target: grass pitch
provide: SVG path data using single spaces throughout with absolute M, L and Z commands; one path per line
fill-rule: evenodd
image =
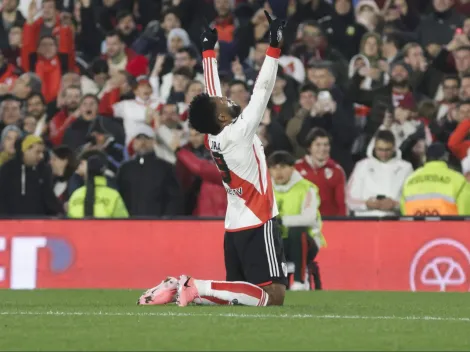
M 0 291 L 0 350 L 76 350 L 99 351 L 188 350 L 364 350 L 470 350 L 470 294 L 457 293 L 342 292 L 289 292 L 284 307 L 253 308 L 236 306 L 228 307 L 206 307 L 194 306 L 183 308 L 168 306 L 141 307 L 134 305 L 141 291 L 69 290 L 39 290 L 35 291 Z

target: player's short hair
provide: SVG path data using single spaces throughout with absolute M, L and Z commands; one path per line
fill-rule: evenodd
M 268 165 L 269 168 L 273 167 L 277 165 L 281 165 L 294 166 L 296 161 L 294 157 L 288 152 L 284 151 L 279 151 L 272 153 L 269 157 L 267 161 Z
M 318 138 L 328 138 L 328 139 L 331 144 L 331 138 L 329 134 L 322 128 L 316 127 L 311 130 L 307 135 L 305 142 L 307 148 L 310 147 L 313 142 Z
M 218 123 L 217 124 L 216 107 L 215 102 L 212 101 L 210 96 L 206 93 L 202 93 L 194 97 L 189 107 L 189 120 L 191 127 L 201 133 L 206 134 L 217 135 L 221 129 Z
M 394 145 L 395 145 L 395 138 L 392 132 L 387 130 L 382 130 L 378 131 L 375 137 L 376 141 L 380 141 L 379 140 L 390 143 Z

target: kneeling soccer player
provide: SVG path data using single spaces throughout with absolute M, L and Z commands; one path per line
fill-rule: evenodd
M 287 280 L 287 270 L 279 226 L 275 218 L 278 211 L 261 141 L 256 134 L 262 119 L 274 86 L 281 51 L 279 47 L 282 39 L 285 22 L 278 19 L 273 19 L 265 12 L 269 24 L 270 44 L 264 61 L 255 84 L 250 102 L 244 110 L 232 101 L 222 96 L 214 48 L 218 38 L 216 30 L 208 27 L 202 34 L 203 62 L 206 88 L 208 93 L 196 96 L 191 103 L 189 110 L 189 121 L 193 128 L 206 135 L 206 147 L 210 150 L 222 177 L 222 181 L 227 192 L 228 204 L 225 222 L 224 250 L 226 274 L 226 281 L 197 280 L 183 275 L 176 284 L 170 280 L 154 291 L 147 300 L 156 300 L 157 292 L 167 290 L 176 290 L 176 298 L 178 306 L 185 306 L 192 302 L 196 303 L 229 304 L 252 306 L 283 305 Z

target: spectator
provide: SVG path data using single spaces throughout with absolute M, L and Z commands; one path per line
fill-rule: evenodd
M 75 120 L 66 128 L 63 139 L 63 144 L 68 146 L 74 150 L 84 145 L 87 141 L 87 136 L 91 126 L 94 120 L 96 119 L 98 110 L 98 99 L 93 95 L 85 95 L 82 99 L 80 105 L 80 113 L 79 117 Z
M 301 144 L 297 139 L 297 136 L 300 131 L 304 121 L 310 117 L 315 105 L 317 102 L 317 98 L 318 90 L 316 86 L 310 83 L 307 83 L 300 88 L 299 107 L 297 111 L 293 117 L 288 122 L 286 128 L 286 133 L 293 147 L 295 158 L 302 158 L 305 154 L 305 149 L 302 142 Z
M 176 154 L 177 158 L 176 170 L 179 179 L 185 190 L 185 202 L 186 214 L 196 216 L 225 216 L 227 201 L 226 191 L 222 184 L 222 180 L 218 168 L 212 160 L 211 154 L 204 144 L 204 135 L 199 133 L 195 129 L 190 129 L 189 142 L 186 146 L 180 147 L 180 141 L 177 137 L 171 145 Z
M 403 191 L 401 203 L 401 210 L 403 215 L 414 216 L 435 216 L 470 215 L 470 183 L 468 183 L 463 175 L 449 168 L 447 164 L 449 155 L 444 144 L 440 143 L 435 143 L 427 149 L 427 161 L 425 165 L 413 173 L 406 181 L 403 187 Z
M 15 80 L 19 77 L 19 70 L 12 64 L 7 62 L 6 58 L 4 57 L 3 50 L 5 49 L 0 49 L 0 100 L 4 95 L 9 93 L 13 85 Z M 0 27 L 1 29 L 1 24 Z
M 422 45 L 427 46 L 431 43 L 435 43 L 441 45 L 447 44 L 452 38 L 457 27 L 462 27 L 464 19 L 462 15 L 456 12 L 454 8 L 454 0 L 432 0 L 433 9 L 432 13 L 423 18 L 417 29 L 418 37 Z
M 355 216 L 385 216 L 394 215 L 398 213 L 400 202 L 401 190 L 406 179 L 413 171 L 411 164 L 405 161 L 401 160 L 401 154 L 395 143 L 395 138 L 391 131 L 379 131 L 375 137 L 375 143 L 373 151 L 368 153 L 368 157 L 357 163 L 348 183 L 347 194 L 347 203 L 350 210 L 353 211 Z
M 305 146 L 306 137 L 314 127 L 320 127 L 326 130 L 328 134 L 332 137 L 332 142 L 331 157 L 340 164 L 348 175 L 352 172 L 353 165 L 351 151 L 351 147 L 355 137 L 355 130 L 354 119 L 351 112 L 347 110 L 338 103 L 335 98 L 330 92 L 325 90 L 320 92 L 317 100 L 313 108 L 310 112 L 310 117 L 305 119 L 297 136 L 297 141 L 300 145 Z
M 137 54 L 127 47 L 120 33 L 112 31 L 107 33 L 105 42 L 106 46 L 106 52 L 104 56 L 107 62 L 109 69 L 109 74 L 112 76 L 118 72 L 125 69 L 127 65 Z
M 271 97 L 269 101 L 268 106 L 271 110 L 272 120 L 280 124 L 284 128 L 285 128 L 289 120 L 293 117 L 294 113 L 294 106 L 288 99 L 286 92 L 287 81 L 289 78 L 285 74 L 281 67 L 277 74 L 277 76 Z
M 368 31 L 373 32 L 376 28 L 378 24 L 379 20 L 380 9 L 379 8 L 374 0 L 359 0 L 356 5 L 355 10 L 356 21 L 364 26 Z
M 69 71 L 69 65 L 67 56 L 58 52 L 57 44 L 55 38 L 51 36 L 44 36 L 39 39 L 37 52 L 32 51 L 28 53 L 28 62 L 22 62 L 23 69 L 26 71 L 31 71 L 37 74 L 42 83 L 42 93 L 47 104 L 57 99 L 57 96 L 60 89 L 61 79 L 62 75 Z M 27 50 L 24 46 L 23 51 Z
M 384 106 L 397 106 L 402 99 L 413 94 L 410 84 L 410 80 L 411 68 L 405 62 L 396 62 L 391 66 L 390 73 L 390 81 L 388 84 L 373 90 L 365 90 L 361 88 L 362 80 L 366 77 L 367 73 L 359 69 L 353 77 L 351 83 L 348 96 L 356 103 L 371 107 L 371 110 L 365 128 L 365 132 L 369 140 L 382 123 L 384 114 L 383 110 Z
M 441 83 L 443 93 L 442 100 L 439 101 L 439 109 L 437 115 L 437 120 L 441 120 L 446 115 L 449 110 L 449 107 L 453 104 L 457 103 L 459 99 L 460 80 L 457 76 L 447 75 L 442 80 L 442 85 Z
M 102 151 L 106 156 L 108 170 L 112 172 L 111 176 L 114 176 L 123 162 L 127 160 L 127 151 L 125 147 L 116 141 L 116 140 L 110 131 L 108 131 L 105 125 L 104 118 L 98 115 L 93 121 L 87 135 L 87 142 L 83 147 L 82 145 L 83 150 L 87 150 L 92 149 Z
M 124 128 L 126 136 L 126 145 L 128 146 L 130 142 L 135 136 L 137 131 L 141 125 L 150 124 L 154 123 L 156 116 L 156 110 L 160 103 L 158 93 L 158 77 L 153 76 L 149 78 L 145 76 L 139 76 L 135 81 L 133 89 L 135 97 L 133 100 L 123 100 L 113 105 L 113 115 L 116 117 L 122 118 L 124 124 Z
M 54 148 L 51 152 L 50 158 L 49 162 L 51 167 L 53 179 L 53 189 L 55 195 L 63 205 L 66 200 L 67 198 L 67 193 L 68 183 L 70 179 L 74 173 L 76 169 L 76 164 L 74 152 L 70 148 L 66 146 L 60 146 Z
M 75 69 L 75 47 L 73 29 L 69 26 L 61 25 L 59 16 L 56 12 L 56 5 L 55 0 L 42 0 L 42 15 L 39 19 L 35 20 L 37 12 L 36 0 L 30 2 L 27 21 L 24 26 L 23 39 L 23 44 L 21 58 L 21 62 L 22 66 L 25 71 L 34 71 L 37 67 L 38 62 L 40 65 L 39 69 L 41 73 L 46 73 L 43 71 L 50 71 L 52 67 L 47 70 L 39 63 L 43 62 L 51 64 L 51 60 L 55 58 L 58 52 L 60 59 L 60 64 L 55 67 L 61 66 L 62 73 Z M 44 94 L 46 101 L 50 98 L 48 94 Z M 37 50 L 38 57 L 36 60 L 35 55 L 31 57 Z M 49 87 L 51 92 L 55 92 L 52 87 Z M 46 41 L 42 38 L 48 38 Z
M 233 13 L 233 4 L 231 0 L 215 0 L 214 5 L 217 15 L 212 24 L 213 28 L 216 28 L 218 32 L 219 41 L 229 42 L 227 43 L 233 42 L 238 22 Z
M 19 10 L 18 10 L 19 0 L 5 0 L 2 5 L 1 15 L 0 32 L 0 50 L 7 49 L 9 46 L 8 36 L 9 32 L 13 27 L 17 26 L 21 27 L 25 24 L 25 19 Z
M 7 96 L 6 99 L 1 102 L 0 109 L 0 130 L 3 130 L 7 126 L 13 125 L 18 126 L 20 122 L 21 118 L 21 104 L 19 100 L 12 96 Z
M 116 28 L 120 35 L 123 41 L 128 47 L 132 47 L 133 42 L 137 39 L 139 35 L 139 31 L 136 24 L 133 16 L 131 12 L 125 10 L 117 13 L 117 23 Z
M 184 103 L 179 103 L 178 106 L 178 111 L 180 112 L 180 116 L 182 121 L 186 121 L 188 117 L 188 111 L 189 105 L 195 96 L 196 96 L 204 92 L 204 84 L 198 81 L 194 80 L 188 83 L 185 93 Z
M 119 191 L 131 216 L 173 216 L 182 214 L 183 210 L 182 197 L 180 186 L 177 181 L 175 171 L 172 165 L 157 157 L 154 150 L 155 139 L 153 131 L 149 126 L 141 126 L 133 143 L 133 148 L 136 154 L 135 158 L 123 164 L 120 169 L 117 178 L 117 182 Z
M 96 156 L 89 157 L 86 178 L 86 185 L 76 190 L 72 195 L 68 204 L 68 217 L 73 218 L 128 218 L 129 215 L 120 194 L 115 190 L 107 186 L 107 182 L 104 176 L 106 166 L 100 158 Z
M 366 31 L 366 29 L 363 25 L 356 23 L 353 6 L 353 0 L 335 0 L 333 3 L 334 12 L 331 20 L 327 20 L 323 25 L 325 32 L 329 34 L 331 43 L 342 43 L 338 47 L 339 50 L 347 60 L 351 59 L 358 52 L 361 39 Z
M 460 80 L 460 87 L 459 96 L 460 100 L 466 100 L 470 99 L 470 74 L 466 74 L 462 76 Z
M 174 104 L 178 104 L 184 102 L 186 89 L 189 83 L 192 79 L 192 73 L 190 69 L 185 67 L 180 67 L 182 68 L 177 68 L 173 70 L 173 78 L 172 87 L 166 103 Z
M 26 101 L 27 114 L 34 117 L 36 121 L 36 128 L 34 134 L 41 137 L 47 134 L 48 128 L 48 124 L 49 119 L 46 112 L 46 106 L 44 98 L 41 94 L 35 93 L 31 94 Z
M 33 93 L 41 93 L 42 89 L 42 84 L 41 80 L 37 74 L 29 72 L 23 74 L 15 80 L 12 89 L 11 93 L 17 98 L 24 101 L 27 97 Z
M 192 77 L 191 78 L 199 81 L 203 83 L 204 79 L 203 75 L 195 71 L 195 67 L 197 63 L 197 55 L 194 49 L 187 47 L 177 50 L 175 55 L 174 66 L 175 69 L 179 69 L 183 67 L 189 69 Z M 173 85 L 174 79 L 174 73 L 170 72 L 162 77 L 162 83 L 160 89 L 160 97 L 165 103 L 169 99 Z
M 292 48 L 292 54 L 300 58 L 305 65 L 312 63 L 320 59 L 329 61 L 334 63 L 333 69 L 337 76 L 337 80 L 340 86 L 346 85 L 347 75 L 347 63 L 342 54 L 331 46 L 325 36 L 321 27 L 316 22 L 308 21 L 303 24 L 302 31 L 302 40 Z
M 292 146 L 284 130 L 281 125 L 277 121 L 273 121 L 272 116 L 271 118 L 272 112 L 268 107 L 264 113 L 264 117 L 261 122 L 257 132 L 257 135 L 260 139 L 263 145 L 264 151 L 267 157 L 274 152 L 279 151 L 285 151 L 292 152 Z
M 44 155 L 45 148 L 44 143 L 40 137 L 29 135 L 20 144 L 20 149 L 15 158 L 8 161 L 0 168 L 0 214 L 4 216 L 36 216 L 57 215 L 61 214 L 63 210 L 53 191 L 52 180 L 52 175 L 49 167 L 42 162 Z
M 22 132 L 16 125 L 11 125 L 4 128 L 1 134 L 1 138 L 0 161 L 0 167 L 6 162 L 14 157 L 16 153 L 15 144 L 18 139 L 22 137 Z
M 381 54 L 382 58 L 386 61 L 387 64 L 390 64 L 396 60 L 399 54 L 401 46 L 401 42 L 397 34 L 393 33 L 385 35 L 382 39 Z
M 229 95 L 228 97 L 241 107 L 242 111 L 248 105 L 249 99 L 250 98 L 249 91 L 248 87 L 245 82 L 237 80 L 236 80 L 229 82 Z
M 317 186 L 319 190 L 319 195 L 321 200 L 319 209 L 322 216 L 347 216 L 345 192 L 346 178 L 344 171 L 340 165 L 330 158 L 331 141 L 326 131 L 320 128 L 314 128 L 307 137 L 306 145 L 309 146 L 307 155 L 303 158 L 298 160 L 295 165 L 296 170 L 300 172 L 300 175 Z
M 23 43 L 23 26 L 17 25 L 11 27 L 8 34 L 8 47 L 1 50 L 7 62 L 17 67 L 19 67 L 21 63 L 20 59 L 21 57 L 21 50 Z
M 64 90 L 63 107 L 57 114 L 53 116 L 49 123 L 49 140 L 54 146 L 58 146 L 62 144 L 63 137 L 66 130 L 72 122 L 76 120 L 80 114 L 80 110 L 79 108 L 82 94 L 80 86 L 70 86 Z
M 452 133 L 448 141 L 448 146 L 450 150 L 459 160 L 463 160 L 467 155 L 470 148 L 470 139 L 469 141 L 470 133 L 470 101 L 467 100 L 460 103 L 458 110 L 458 124 L 456 128 Z

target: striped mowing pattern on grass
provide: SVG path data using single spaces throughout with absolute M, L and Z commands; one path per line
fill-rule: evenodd
M 128 316 L 145 316 L 168 317 L 215 317 L 238 318 L 263 319 L 276 319 L 280 318 L 289 319 L 327 319 L 350 320 L 386 320 L 443 321 L 470 322 L 470 317 L 449 317 L 427 316 L 372 316 L 350 315 L 322 315 L 300 314 L 250 314 L 228 313 L 193 313 L 157 312 L 90 312 L 68 311 L 45 311 L 41 312 L 29 311 L 6 311 L 0 313 L 0 315 L 7 315 L 14 316 L 29 315 L 34 316 L 38 315 L 43 316 Z

